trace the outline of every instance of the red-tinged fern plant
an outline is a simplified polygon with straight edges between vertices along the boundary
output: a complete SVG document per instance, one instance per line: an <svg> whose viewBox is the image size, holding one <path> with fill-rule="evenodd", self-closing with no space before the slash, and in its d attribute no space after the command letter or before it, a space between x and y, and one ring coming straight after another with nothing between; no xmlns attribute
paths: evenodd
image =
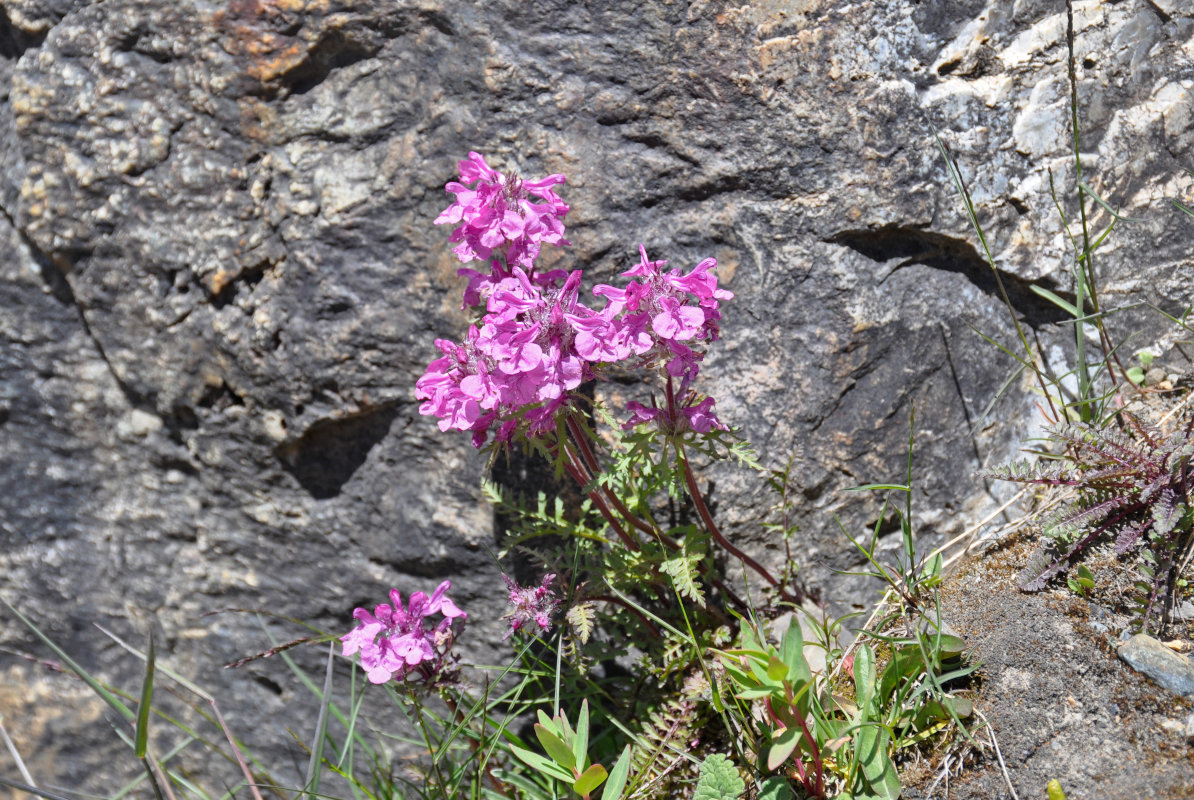
<svg viewBox="0 0 1194 800"><path fill-rule="evenodd" d="M1138 549L1141 578L1134 583L1137 591L1134 607L1142 631L1148 632L1150 619L1169 602L1176 582L1179 556L1189 543L1194 523L1190 492L1194 491L1194 437L1191 430L1194 421L1170 435L1124 411L1120 414L1124 427L1062 423L1048 428L1048 439L1064 448L1062 454L1032 463L1022 462L984 472L984 476L1021 483L1074 488L1075 496L1041 522L1048 541L1019 576L1019 586L1026 591L1041 591L1053 577L1064 573L1087 548L1105 537L1114 539L1116 553L1122 556Z"/></svg>

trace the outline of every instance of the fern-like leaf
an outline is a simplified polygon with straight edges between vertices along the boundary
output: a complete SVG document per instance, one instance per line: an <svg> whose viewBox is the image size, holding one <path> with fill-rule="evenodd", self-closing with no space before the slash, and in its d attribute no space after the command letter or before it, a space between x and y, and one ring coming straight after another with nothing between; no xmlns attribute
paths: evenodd
<svg viewBox="0 0 1194 800"><path fill-rule="evenodd" d="M588 601L583 601L570 606L566 613L566 621L581 644L587 644L595 627L596 611L594 604Z"/></svg>
<svg viewBox="0 0 1194 800"><path fill-rule="evenodd" d="M1130 504L1130 498L1120 495L1110 495L1110 496L1082 498L1078 501L1064 507L1043 524L1046 534L1052 538L1067 540L1080 531L1103 521L1112 511Z"/></svg>
<svg viewBox="0 0 1194 800"><path fill-rule="evenodd" d="M1064 562L1055 548L1050 546L1046 546L1039 550L1030 560L1028 564L1017 577L1017 584L1024 591L1035 592L1043 590L1047 585L1049 580L1061 572L1064 566Z"/></svg>
<svg viewBox="0 0 1194 800"><path fill-rule="evenodd" d="M1157 498L1152 507L1152 515L1154 522L1154 534L1159 537L1167 536L1173 530L1185 511L1185 507L1182 503L1178 502L1172 487L1166 486L1158 494Z"/></svg>
<svg viewBox="0 0 1194 800"><path fill-rule="evenodd" d="M679 594L695 602L701 607L705 608L705 596L698 577L699 565L706 555L702 552L689 553L686 546L684 551L675 557L664 560L660 565L660 570L671 578L676 589Z"/></svg>
<svg viewBox="0 0 1194 800"><path fill-rule="evenodd" d="M1131 522L1124 526L1117 535L1115 543L1115 551L1119 556L1127 553L1138 541L1143 534L1150 529L1153 523L1151 519L1140 519Z"/></svg>

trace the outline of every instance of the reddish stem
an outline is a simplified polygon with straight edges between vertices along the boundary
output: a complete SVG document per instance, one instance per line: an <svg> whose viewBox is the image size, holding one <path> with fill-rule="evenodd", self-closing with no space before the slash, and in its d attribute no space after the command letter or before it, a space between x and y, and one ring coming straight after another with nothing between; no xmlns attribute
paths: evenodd
<svg viewBox="0 0 1194 800"><path fill-rule="evenodd" d="M706 529L719 545L752 569L772 586L777 588L784 599L796 603L796 598L760 564L727 540L716 525L699 489L689 461L686 456L682 443L677 439L675 444L689 494Z"/></svg>
<svg viewBox="0 0 1194 800"><path fill-rule="evenodd" d="M637 542L628 534L609 508L601 493L595 490L587 494L607 522L629 550L637 552L640 548ZM575 452L565 442L561 442L566 458L564 468L583 490L590 482Z"/></svg>
<svg viewBox="0 0 1194 800"><path fill-rule="evenodd" d="M635 527L647 535L655 538L674 551L682 551L682 545L654 525L647 522L629 510L616 494L605 487L600 487L609 503ZM568 430L579 451L582 455L591 473L595 475L600 471L600 467L583 431L578 423L572 415L568 415L567 420ZM747 609L746 604L721 580L709 576L711 581L723 594L740 608ZM716 610L723 619L725 615Z"/></svg>

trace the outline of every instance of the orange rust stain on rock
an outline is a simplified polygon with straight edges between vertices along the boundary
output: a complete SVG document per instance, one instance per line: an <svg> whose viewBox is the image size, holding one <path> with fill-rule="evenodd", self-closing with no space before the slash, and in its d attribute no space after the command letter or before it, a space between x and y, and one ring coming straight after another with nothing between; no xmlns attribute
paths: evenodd
<svg viewBox="0 0 1194 800"><path fill-rule="evenodd" d="M294 22L296 16L319 20L327 9L327 0L230 0L227 7L216 15L217 24L225 36L224 49L232 55L244 58L246 73L266 85L300 65L307 56L310 46L304 24L295 31Z"/></svg>

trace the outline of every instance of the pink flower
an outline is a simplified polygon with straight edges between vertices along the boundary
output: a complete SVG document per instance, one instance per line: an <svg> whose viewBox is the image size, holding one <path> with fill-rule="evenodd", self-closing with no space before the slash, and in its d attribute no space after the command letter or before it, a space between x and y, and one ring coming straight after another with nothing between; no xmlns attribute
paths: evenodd
<svg viewBox="0 0 1194 800"><path fill-rule="evenodd" d="M644 247L640 245L640 263L622 274L636 279L623 289L601 284L594 289L594 295L606 297L607 305L598 316L608 324L604 329L586 334L582 341L583 353L629 357L631 353L638 357L638 367L665 368L670 376L681 378L680 391L685 392L698 373L705 346L719 337L720 301L732 298L732 293L717 288L717 278L712 272L717 263L713 258L706 259L685 276L676 270L662 271L667 261L650 261Z"/></svg>
<svg viewBox="0 0 1194 800"><path fill-rule="evenodd" d="M543 243L559 246L571 244L564 238L563 218L570 210L551 187L566 181L563 175L555 174L536 181L524 181L515 173L502 174L491 168L480 154L471 151L467 160L458 163L461 182L449 182L444 188L456 198L437 218L435 224L455 224L449 240L458 244L453 251L461 261L488 260L500 254L508 267L519 266L530 272ZM477 289L470 280L470 292Z"/></svg>
<svg viewBox="0 0 1194 800"><path fill-rule="evenodd" d="M510 610L505 616L510 620L510 627L502 639L507 639L514 633L522 629L527 623L534 622L543 633L551 628L551 618L560 602L550 588L557 575L549 573L542 578L539 587L521 587L507 575L502 576L509 590L508 603Z"/></svg>
<svg viewBox="0 0 1194 800"><path fill-rule="evenodd" d="M344 657L359 653L361 662L370 682L380 684L395 678L400 681L416 670L427 680L434 679L460 628L453 629L454 622L459 619L462 625L467 615L445 595L451 583L443 580L430 597L421 591L411 595L408 606L404 607L398 589L391 590L390 597L393 605L383 604L376 606L372 614L364 608L356 608L353 615L359 622L357 627L341 638ZM438 613L444 617L433 626L428 618Z"/></svg>

